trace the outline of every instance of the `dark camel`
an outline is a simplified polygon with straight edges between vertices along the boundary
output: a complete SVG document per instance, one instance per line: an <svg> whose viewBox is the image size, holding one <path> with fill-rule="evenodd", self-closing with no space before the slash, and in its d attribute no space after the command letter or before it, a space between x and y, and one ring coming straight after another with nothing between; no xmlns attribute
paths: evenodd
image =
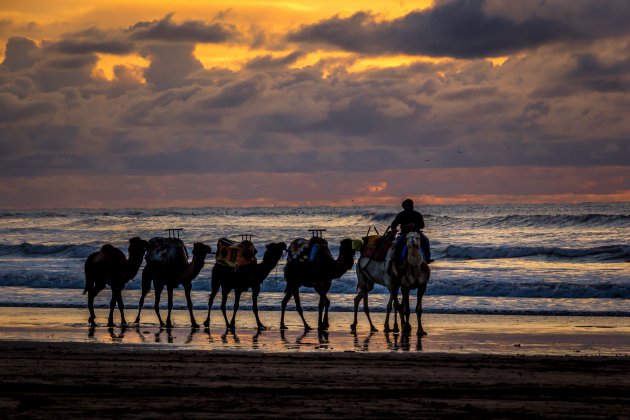
<svg viewBox="0 0 630 420"><path fill-rule="evenodd" d="M267 330L267 327L259 320L257 299L260 292L262 283L277 264L287 247L284 242L268 244L261 263L251 263L237 267L233 267L219 263L215 264L212 270L211 292L208 304L208 315L204 323L205 328L210 326L210 315L214 299L220 288L222 292L221 310L224 317L227 329L234 331L236 314L239 308L240 295L251 288L252 290L252 309L256 319L258 331ZM235 298L232 319L228 321L226 310L226 304L229 293L233 288L235 294Z"/></svg>
<svg viewBox="0 0 630 420"><path fill-rule="evenodd" d="M328 313L330 301L327 297L333 279L337 279L354 266L354 254L353 241L349 239L341 240L339 255L336 261L331 255L326 244L318 252L318 259L311 261L292 260L287 262L284 273L287 284L284 297L281 304L281 318L280 329L287 329L284 320L286 307L289 300L294 297L297 311L303 322L305 330L311 329L304 317L299 295L299 287L312 287L320 296L318 308L318 330L327 330L329 326Z"/></svg>
<svg viewBox="0 0 630 420"><path fill-rule="evenodd" d="M84 268L86 283L82 294L88 294L88 307L90 315L88 321L91 326L95 326L95 316L93 304L95 298L108 284L111 288L112 292L108 322L108 326L114 326L113 315L114 309L117 303L121 316L121 324L126 325L124 314L124 306L122 298L122 292L127 282L135 277L142 263L143 258L149 242L133 236L129 241L128 254L128 259L121 250L109 244L103 245L99 251L91 254L86 260Z"/></svg>
<svg viewBox="0 0 630 420"><path fill-rule="evenodd" d="M136 318L135 323L140 323L140 315L146 294L150 291L151 285L153 283L155 294L155 299L154 308L161 326L165 326L172 329L171 314L173 303L173 290L181 285L185 286L184 287L186 299L191 321L191 325L194 329L199 327L195 320L193 313L193 305L191 300L192 280L196 278L201 270L204 266L206 256L211 252L211 247L200 243L194 243L192 254L193 256L192 260L189 264L185 250L182 246L177 255L177 259L173 261L162 262L148 261L142 273L142 294L139 303L139 310ZM168 296L168 313L165 325L160 315L159 308L160 296L166 285Z"/></svg>

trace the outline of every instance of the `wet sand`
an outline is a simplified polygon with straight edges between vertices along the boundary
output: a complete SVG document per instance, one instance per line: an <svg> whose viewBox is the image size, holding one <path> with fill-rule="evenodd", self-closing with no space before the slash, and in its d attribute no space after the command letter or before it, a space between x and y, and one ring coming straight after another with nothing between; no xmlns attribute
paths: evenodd
<svg viewBox="0 0 630 420"><path fill-rule="evenodd" d="M265 352L172 350L162 347L157 350L139 346L113 346L104 344L21 342L1 341L0 346L0 413L3 418L24 417L31 418L168 417L273 418L374 417L419 418L451 417L474 418L548 417L565 418L627 418L630 404L630 359L626 357L594 357L510 356L470 354L429 354L413 352L366 353L320 352L269 353Z"/></svg>
<svg viewBox="0 0 630 420"><path fill-rule="evenodd" d="M239 312L236 333L225 332L220 311L213 311L211 329L190 330L186 311L175 311L173 330L161 330L149 310L138 328L86 327L86 309L0 308L0 418L97 417L196 417L247 418L251 417L298 418L348 417L475 418L551 417L562 418L629 418L630 391L630 322L623 318L493 316L426 314L424 323L429 335L419 340L414 334L408 341L395 334L369 333L366 319L362 317L356 335L349 332L352 313L332 313L329 333L321 334L314 330L305 334L296 313L287 314L288 331L278 331L278 312L262 312L261 318L271 329L258 334L250 311ZM106 310L98 310L98 322L106 322ZM383 314L373 314L378 327L382 326ZM307 319L314 324L316 314L307 312ZM205 312L197 312L197 320L202 322Z"/></svg>

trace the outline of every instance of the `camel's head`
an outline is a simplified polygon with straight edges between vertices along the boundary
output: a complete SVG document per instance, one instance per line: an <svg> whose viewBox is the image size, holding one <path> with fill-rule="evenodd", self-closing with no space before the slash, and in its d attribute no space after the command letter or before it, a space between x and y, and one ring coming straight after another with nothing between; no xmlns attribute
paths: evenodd
<svg viewBox="0 0 630 420"><path fill-rule="evenodd" d="M212 252L211 247L200 242L196 242L193 246L193 250L192 252L193 256L203 259L205 259L208 254Z"/></svg>
<svg viewBox="0 0 630 420"><path fill-rule="evenodd" d="M144 255L148 247L148 241L144 240L143 240L139 237L134 237L129 240L129 244L128 251L130 255L135 254Z"/></svg>
<svg viewBox="0 0 630 420"><path fill-rule="evenodd" d="M282 255L288 249L286 243L282 242L278 242L280 243L270 243L266 245L266 249L265 256L269 254L270 255L279 259Z"/></svg>
<svg viewBox="0 0 630 420"><path fill-rule="evenodd" d="M421 238L419 233L415 232L411 232L406 235L406 243L408 251L408 258L420 258L421 262L423 258L422 253L420 249L421 243Z"/></svg>

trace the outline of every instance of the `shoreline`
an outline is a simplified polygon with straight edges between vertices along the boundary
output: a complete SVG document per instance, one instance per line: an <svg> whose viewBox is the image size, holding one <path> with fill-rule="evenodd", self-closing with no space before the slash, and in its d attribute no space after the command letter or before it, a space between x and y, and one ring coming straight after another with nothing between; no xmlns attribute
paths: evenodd
<svg viewBox="0 0 630 420"><path fill-rule="evenodd" d="M630 357L516 356L469 354L384 353L266 353L262 352L175 350L162 347L160 351L147 350L140 346L129 348L98 343L57 343L0 341L0 412L5 418L94 417L186 417L199 418L219 414L224 418L265 417L281 418L398 417L409 416L413 418L458 417L466 418L549 417L627 418L627 408L630 403Z"/></svg>
<svg viewBox="0 0 630 420"><path fill-rule="evenodd" d="M350 332L353 314L345 312L330 312L330 329L325 332L305 331L296 311L287 311L285 320L289 329L283 332L279 328L280 311L260 311L260 318L269 329L258 332L252 311L242 310L237 313L236 331L226 331L221 310L213 310L210 328L191 329L188 311L173 310L174 329L160 328L154 311L144 310L140 324L121 328L118 312L115 312L116 327L106 327L108 310L96 309L98 327L90 328L87 324L87 309L64 308L0 307L0 341L54 343L80 343L103 344L147 350L188 350L281 353L314 352L318 354L352 352L363 353L414 352L421 353L554 356L574 355L581 356L630 356L630 320L622 317L532 316L438 314L423 314L423 324L429 335L417 338L415 317L412 317L412 334L407 341L397 334L383 332L384 314L372 313L372 319L380 332L371 333L364 313L359 314L356 334ZM317 312L305 312L306 319L312 327L316 326ZM201 325L208 311L195 311L196 320ZM128 322L135 319L135 311L125 311Z"/></svg>

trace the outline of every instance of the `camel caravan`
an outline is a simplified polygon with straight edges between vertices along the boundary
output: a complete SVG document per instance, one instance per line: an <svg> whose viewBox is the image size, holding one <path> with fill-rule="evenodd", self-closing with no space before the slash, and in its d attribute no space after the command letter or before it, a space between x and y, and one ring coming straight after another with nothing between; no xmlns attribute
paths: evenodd
<svg viewBox="0 0 630 420"><path fill-rule="evenodd" d="M103 245L99 251L90 255L85 262L85 287L83 293L88 295L89 325L95 327L94 298L108 285L112 291L107 326L114 326L113 315L116 305L121 313L121 325L126 325L122 292L126 284L136 276L144 259L145 263L141 276L142 289L135 324L140 324L145 297L154 288L154 309L161 327L172 328L171 313L173 306L173 291L183 285L192 328L199 328L193 313L193 304L191 298L192 282L202 270L209 255L215 255L215 262L212 268L207 317L202 325L209 329L213 302L221 289L221 310L227 330L234 331L241 293L252 290L252 309L259 331L267 329L258 317L258 299L263 282L286 254L284 277L286 286L281 305L280 330L286 330L285 311L292 297L305 330L313 329L305 319L300 301L300 287L311 288L319 295L317 330L324 331L328 330L330 300L327 296L333 281L355 267L355 254L359 251L359 258L356 264L357 294L354 300L354 320L350 330L356 333L358 309L361 302L372 332L377 331L370 317L368 295L376 284L386 287L389 293L384 330L388 332L411 334L409 292L417 289L417 336L426 335L421 323L422 299L430 277L430 270L421 248L420 234L411 231L398 240L395 229L382 235L369 233L360 240L342 239L337 258L333 256L327 240L323 238L324 229L312 229L310 239L296 238L288 246L283 242L266 244L261 262L256 259L257 250L249 235L241 235L241 242L224 238L218 239L216 254L209 245L199 242L193 244L191 260L184 242L180 238L181 229L167 229L169 237L154 237L147 241L134 236L129 240L128 257L119 249L109 244ZM168 301L166 323L160 315L160 298L166 286ZM234 295L232 318L228 319L226 305L231 291ZM390 328L389 317L394 309L394 327ZM402 325L399 330L398 317Z"/></svg>

